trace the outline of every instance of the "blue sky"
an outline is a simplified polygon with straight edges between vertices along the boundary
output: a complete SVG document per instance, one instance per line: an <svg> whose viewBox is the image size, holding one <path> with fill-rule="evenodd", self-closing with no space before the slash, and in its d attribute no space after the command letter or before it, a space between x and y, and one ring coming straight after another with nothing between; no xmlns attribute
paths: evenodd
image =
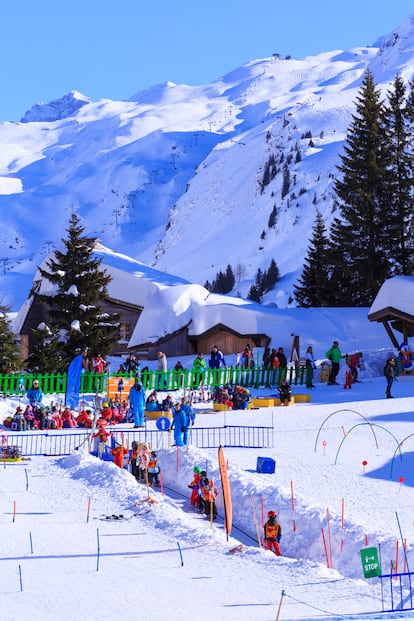
<svg viewBox="0 0 414 621"><path fill-rule="evenodd" d="M360 45L370 45L404 21L414 10L407 0L349 0L339 3L322 0L298 0L294 3L283 0L213 0L203 3L186 0L156 0L99 0L14 0L2 6L0 28L0 60L1 80L0 121L19 120L34 103L58 98L71 90L77 90L94 99L127 99L140 90L167 80L194 85L209 83L250 60L267 57L277 52L299 58L334 49L346 49Z"/></svg>

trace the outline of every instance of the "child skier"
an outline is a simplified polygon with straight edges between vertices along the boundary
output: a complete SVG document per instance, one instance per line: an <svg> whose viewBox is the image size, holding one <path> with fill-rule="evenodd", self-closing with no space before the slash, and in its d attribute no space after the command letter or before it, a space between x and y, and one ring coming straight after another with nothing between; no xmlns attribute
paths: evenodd
<svg viewBox="0 0 414 621"><path fill-rule="evenodd" d="M202 491L205 509L205 513L209 519L215 520L217 517L217 509L215 503L215 499L218 493L218 491L214 484L214 482L207 477L202 480L202 484L203 482Z"/></svg>
<svg viewBox="0 0 414 621"><path fill-rule="evenodd" d="M150 459L150 452L149 447L147 443L143 443L139 451L138 456L139 480L142 482L147 482L148 475L147 470Z"/></svg>
<svg viewBox="0 0 414 621"><path fill-rule="evenodd" d="M187 486L192 490L190 498L190 505L193 507L199 506L199 494L201 474L201 469L198 465L193 468L193 474L194 474L192 482Z"/></svg>
<svg viewBox="0 0 414 621"><path fill-rule="evenodd" d="M277 556L281 556L279 544L281 537L281 527L278 521L276 520L277 514L275 511L272 510L268 512L268 519L264 526L264 536L267 549L273 551Z"/></svg>
<svg viewBox="0 0 414 621"><path fill-rule="evenodd" d="M151 451L150 458L148 464L148 469L147 467L148 474L149 486L155 484L156 488L160 486L160 480L159 475L161 468L160 462L157 455L157 451Z"/></svg>

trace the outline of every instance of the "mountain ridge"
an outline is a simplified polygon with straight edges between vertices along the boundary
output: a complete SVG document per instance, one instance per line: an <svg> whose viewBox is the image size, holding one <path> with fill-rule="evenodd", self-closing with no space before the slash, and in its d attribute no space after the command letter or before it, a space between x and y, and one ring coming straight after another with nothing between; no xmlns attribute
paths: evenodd
<svg viewBox="0 0 414 621"><path fill-rule="evenodd" d="M94 102L75 90L48 104L37 104L27 111L21 123L0 123L0 206L3 216L0 238L0 263L4 268L0 278L0 296L17 311L27 295L38 264L51 249L59 244L74 208L82 218L88 235L97 236L105 245L166 272L203 285L230 264L239 273L233 295L246 296L258 268L266 269L274 257L282 276L274 291L265 296L264 303L286 307L291 299L295 280L299 277L317 210L322 213L328 227L335 214L333 191L336 169L364 71L369 67L384 95L397 70L407 80L412 78L414 53L414 15L378 41L378 46L331 51L301 59L273 57L251 61L206 86L187 86L167 82L142 91L123 102L105 100ZM282 197L283 165L289 162L290 190ZM275 174L265 183L265 174L273 157ZM269 216L275 206L277 214L275 227L268 227Z"/></svg>

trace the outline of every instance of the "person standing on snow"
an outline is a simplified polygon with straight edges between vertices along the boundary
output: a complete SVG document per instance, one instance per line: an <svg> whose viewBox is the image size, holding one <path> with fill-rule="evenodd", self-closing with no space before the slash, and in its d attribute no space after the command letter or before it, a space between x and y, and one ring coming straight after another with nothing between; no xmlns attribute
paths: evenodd
<svg viewBox="0 0 414 621"><path fill-rule="evenodd" d="M213 369L217 369L219 368L221 364L222 364L225 368L226 364L223 353L218 349L217 345L214 345L211 351L210 355L209 364L209 368Z"/></svg>
<svg viewBox="0 0 414 621"><path fill-rule="evenodd" d="M395 358L391 357L387 359L386 364L384 368L384 375L387 381L386 392L386 398L394 398L391 394L391 388L396 376L395 371Z"/></svg>
<svg viewBox="0 0 414 621"><path fill-rule="evenodd" d="M189 436L189 432L190 428L194 425L195 419L195 413L189 402L188 402L186 397L182 397L181 402L181 408L184 412L186 417L186 421L185 430L183 433L183 441L185 445L188 445Z"/></svg>
<svg viewBox="0 0 414 621"><path fill-rule="evenodd" d="M157 355L157 361L158 383L158 389L160 389L162 384L164 391L167 387L167 371L168 369L167 358L164 352L159 351Z"/></svg>
<svg viewBox="0 0 414 621"><path fill-rule="evenodd" d="M134 420L134 428L144 427L144 420L146 397L145 391L137 378L134 384L131 388L129 392L129 401Z"/></svg>
<svg viewBox="0 0 414 621"><path fill-rule="evenodd" d="M268 519L264 526L264 534L265 542L267 550L273 551L277 556L281 556L281 553L279 543L281 539L281 527L279 523L276 518L278 514L272 510L268 512Z"/></svg>
<svg viewBox="0 0 414 621"><path fill-rule="evenodd" d="M181 403L178 401L174 406L171 411L173 418L172 423L170 429L174 431L174 440L176 446L184 446L184 434L186 430L187 426L187 416L185 412L181 407Z"/></svg>
<svg viewBox="0 0 414 621"><path fill-rule="evenodd" d="M315 388L315 385L313 383L313 375L316 368L315 358L313 352L312 346L309 346L306 351L305 357L306 359L306 388Z"/></svg>
<svg viewBox="0 0 414 621"><path fill-rule="evenodd" d="M199 494L201 474L201 469L198 465L193 468L193 478L192 482L187 486L191 489L190 504L192 507L199 507Z"/></svg>
<svg viewBox="0 0 414 621"><path fill-rule="evenodd" d="M338 341L334 340L332 346L326 353L326 358L331 361L331 369L328 381L328 385L339 385L336 379L339 372L339 367L341 359L344 357L341 352Z"/></svg>

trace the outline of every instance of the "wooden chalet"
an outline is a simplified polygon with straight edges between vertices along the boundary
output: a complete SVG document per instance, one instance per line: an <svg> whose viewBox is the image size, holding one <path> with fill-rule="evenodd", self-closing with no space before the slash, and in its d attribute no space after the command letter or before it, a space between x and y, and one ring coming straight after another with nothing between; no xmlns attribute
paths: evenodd
<svg viewBox="0 0 414 621"><path fill-rule="evenodd" d="M414 336L414 276L398 276L393 278L386 280L381 287L372 305L368 314L368 319L373 322L377 322L382 323L394 347L399 351L401 342L407 343L409 338ZM402 336L397 337L393 331L399 332Z"/></svg>

